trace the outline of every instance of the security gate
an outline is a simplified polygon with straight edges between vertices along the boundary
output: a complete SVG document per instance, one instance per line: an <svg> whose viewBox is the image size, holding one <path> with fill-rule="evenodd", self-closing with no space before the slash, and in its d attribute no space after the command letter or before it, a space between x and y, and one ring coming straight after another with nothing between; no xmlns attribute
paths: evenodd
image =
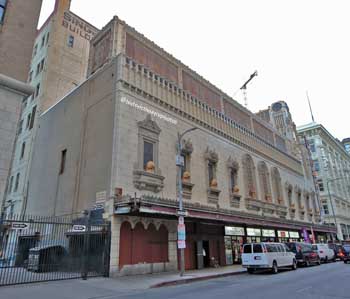
<svg viewBox="0 0 350 299"><path fill-rule="evenodd" d="M76 218L68 217L13 216L3 218L0 223L0 286L7 285L56 280L102 276L109 276L110 224L101 221L97 222L88 217Z"/></svg>

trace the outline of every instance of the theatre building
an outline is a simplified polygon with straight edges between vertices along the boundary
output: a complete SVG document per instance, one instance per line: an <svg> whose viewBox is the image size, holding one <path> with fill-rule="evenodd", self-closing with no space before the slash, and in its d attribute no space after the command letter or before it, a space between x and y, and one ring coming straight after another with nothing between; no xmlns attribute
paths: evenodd
<svg viewBox="0 0 350 299"><path fill-rule="evenodd" d="M282 122L290 115L285 103L281 102L258 114L254 114L158 46L119 19L115 16L91 41L88 78L63 99L40 116L38 133L35 144L28 199L28 213L57 215L78 213L82 210L104 205L104 218L110 221L112 230L110 270L113 275L144 273L174 270L178 267L177 232L177 218L178 206L176 186L177 168L175 163L177 134L194 127L198 129L185 135L182 141L183 168L181 172L185 213L186 237L185 261L187 270L239 262L240 246L243 242L297 240L310 237L312 233L315 238L327 238L335 229L321 224L320 211L305 151L295 142L290 122Z"/></svg>

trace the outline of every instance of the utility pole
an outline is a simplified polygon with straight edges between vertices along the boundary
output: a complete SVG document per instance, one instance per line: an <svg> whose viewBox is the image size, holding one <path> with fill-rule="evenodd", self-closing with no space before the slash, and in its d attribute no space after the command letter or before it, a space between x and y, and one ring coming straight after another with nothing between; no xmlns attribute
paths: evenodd
<svg viewBox="0 0 350 299"><path fill-rule="evenodd" d="M184 160L181 155L182 149L181 141L184 135L188 133L197 129L196 127L189 129L182 133L183 134L178 133L177 148L176 162L177 170L177 192L179 205L178 216L178 248L180 251L180 276L184 276L185 266L185 261L184 250L186 246L186 233L184 219L186 212L183 208L182 189L182 182L181 171L184 164Z"/></svg>

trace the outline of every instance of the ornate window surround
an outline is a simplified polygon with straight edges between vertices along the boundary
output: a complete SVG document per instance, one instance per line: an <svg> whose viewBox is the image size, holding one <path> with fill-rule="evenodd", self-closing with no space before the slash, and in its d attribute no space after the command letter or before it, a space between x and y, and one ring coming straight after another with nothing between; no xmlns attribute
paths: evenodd
<svg viewBox="0 0 350 299"><path fill-rule="evenodd" d="M183 139L181 149L182 147L181 153L184 157L186 161L185 166L186 164L186 170L185 168L183 174L182 178L183 196L186 199L191 199L192 191L192 189L194 185L191 181L191 156L193 152L193 145L190 139Z"/></svg>
<svg viewBox="0 0 350 299"><path fill-rule="evenodd" d="M219 196L221 190L218 189L217 174L217 165L219 160L218 155L214 150L210 150L208 146L207 148L204 155L204 156L206 164L206 180L208 188L207 190L208 198L208 202L211 203L218 204ZM209 180L209 163L211 163L213 168L213 177L211 183Z"/></svg>
<svg viewBox="0 0 350 299"><path fill-rule="evenodd" d="M144 120L137 123L138 127L138 160L135 164L133 173L134 175L134 184L137 189L142 190L147 190L155 192L158 192L162 190L164 186L163 182L165 178L161 175L161 171L159 167L159 137L161 130L155 121L153 121L149 113ZM144 143L145 141L149 142L153 144L153 165L150 165L150 169L144 169Z"/></svg>
<svg viewBox="0 0 350 299"><path fill-rule="evenodd" d="M240 167L238 161L230 156L229 157L227 161L228 177L229 194L230 198L230 205L233 207L239 208L240 206L240 201L242 196L240 194L240 190L238 186L238 172ZM231 177L233 174L234 178L235 186L232 186Z"/></svg>

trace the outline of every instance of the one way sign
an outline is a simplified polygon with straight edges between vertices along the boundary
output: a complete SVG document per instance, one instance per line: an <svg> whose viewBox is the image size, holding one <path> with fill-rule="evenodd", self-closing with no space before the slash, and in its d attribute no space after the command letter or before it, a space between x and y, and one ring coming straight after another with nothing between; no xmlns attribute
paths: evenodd
<svg viewBox="0 0 350 299"><path fill-rule="evenodd" d="M11 228L15 230L24 229L28 229L30 224L29 223L19 222L13 222L11 226Z"/></svg>

